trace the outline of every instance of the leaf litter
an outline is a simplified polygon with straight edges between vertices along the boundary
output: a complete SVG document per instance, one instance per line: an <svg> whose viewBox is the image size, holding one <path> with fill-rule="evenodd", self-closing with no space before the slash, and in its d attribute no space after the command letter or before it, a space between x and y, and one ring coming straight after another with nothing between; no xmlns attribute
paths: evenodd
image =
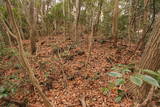
<svg viewBox="0 0 160 107"><path fill-rule="evenodd" d="M111 92L106 95L103 93L101 89L109 86L109 81L113 81L115 78L109 77L106 73L111 71L111 68L116 64L123 64L130 55L133 51L135 47L133 43L131 47L125 45L119 44L117 48L113 48L111 42L107 42L102 43L94 41L92 48L90 60L86 68L85 63L87 56L88 52L88 48L87 41L84 40L84 38L89 35L85 35L83 39L81 39L76 43L71 40L67 39L67 41L62 35L58 35L53 37L41 37L37 43L38 50L36 56L29 56L30 64L35 71L35 75L39 81L44 93L46 94L50 101L57 105L57 107L82 107L80 99L81 97L85 98L85 102L88 107L131 107L133 103L132 100L126 97L119 103L116 103L114 100L118 94L116 89L120 88L118 87L111 90ZM14 98L19 101L22 101L27 98L29 102L28 107L43 107L43 103L39 96L37 95L36 91L32 85L28 83L21 85L29 90L29 94L23 94L18 92ZM17 72L18 71L12 68L5 71L5 75L9 75L13 72ZM136 62L140 58L140 54L137 53L131 60ZM29 41L25 40L24 43L26 51L29 51ZM19 76L23 79L23 72ZM63 86L66 81L66 87ZM126 63L130 63L129 61Z"/></svg>

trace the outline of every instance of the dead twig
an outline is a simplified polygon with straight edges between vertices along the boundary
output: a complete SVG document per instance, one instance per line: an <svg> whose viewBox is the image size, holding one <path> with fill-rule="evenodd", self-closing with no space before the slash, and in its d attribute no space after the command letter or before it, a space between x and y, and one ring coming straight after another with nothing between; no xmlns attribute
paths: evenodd
<svg viewBox="0 0 160 107"><path fill-rule="evenodd" d="M79 99L82 106L83 107L87 107L87 105L85 101L85 96L84 95L79 98Z"/></svg>

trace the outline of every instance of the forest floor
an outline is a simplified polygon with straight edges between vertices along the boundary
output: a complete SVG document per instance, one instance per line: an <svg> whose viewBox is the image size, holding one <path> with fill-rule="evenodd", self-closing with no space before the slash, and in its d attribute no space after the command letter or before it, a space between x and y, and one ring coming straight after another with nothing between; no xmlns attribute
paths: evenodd
<svg viewBox="0 0 160 107"><path fill-rule="evenodd" d="M141 53L137 52L135 56L129 62L124 62L130 57L136 47L133 43L130 48L126 42L123 46L119 41L118 47L114 48L111 41L103 38L95 38L93 43L91 55L86 67L85 65L88 53L88 45L86 36L80 38L78 42L74 42L69 38L65 38L61 35L53 36L44 37L39 38L37 43L38 49L37 54L33 56L26 54L30 62L31 66L34 70L36 76L39 81L43 91L52 103L53 103L59 107L82 107L80 100L84 100L88 107L131 107L133 104L132 100L128 97L124 97L119 103L115 102L115 99L118 94L117 89L124 90L126 89L122 86L114 88L112 88L108 93L107 89L109 88L109 82L115 80L115 78L109 77L106 73L112 71L111 68L117 64L132 63L136 63L140 58ZM24 101L26 98L29 103L29 107L43 107L43 102L37 94L35 90L29 82L25 82L20 88L24 91L18 91L12 98L18 101ZM4 72L3 76L11 75L16 72L24 70L13 67L8 69ZM26 50L30 50L30 44L28 40L23 41ZM21 78L27 79L23 72L17 75ZM14 58L15 63L17 63Z"/></svg>

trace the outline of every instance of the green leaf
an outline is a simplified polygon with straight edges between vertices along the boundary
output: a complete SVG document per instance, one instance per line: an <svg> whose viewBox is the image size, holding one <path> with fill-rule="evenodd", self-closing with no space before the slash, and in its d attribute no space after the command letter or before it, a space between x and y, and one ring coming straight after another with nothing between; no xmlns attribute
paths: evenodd
<svg viewBox="0 0 160 107"><path fill-rule="evenodd" d="M0 94L0 99L8 96L8 94Z"/></svg>
<svg viewBox="0 0 160 107"><path fill-rule="evenodd" d="M128 63L128 67L135 67L135 64L133 63L129 64Z"/></svg>
<svg viewBox="0 0 160 107"><path fill-rule="evenodd" d="M110 72L106 74L110 75L108 76L117 77L122 77L122 74L117 72Z"/></svg>
<svg viewBox="0 0 160 107"><path fill-rule="evenodd" d="M127 68L124 68L124 70L123 68L121 72L131 72L131 70Z"/></svg>
<svg viewBox="0 0 160 107"><path fill-rule="evenodd" d="M118 94L123 93L124 93L124 90L120 89L117 89Z"/></svg>
<svg viewBox="0 0 160 107"><path fill-rule="evenodd" d="M118 96L115 98L115 102L119 103L122 99L122 96Z"/></svg>
<svg viewBox="0 0 160 107"><path fill-rule="evenodd" d="M116 81L115 79L115 84L116 86L121 85L125 83L125 80L123 79L117 79Z"/></svg>
<svg viewBox="0 0 160 107"><path fill-rule="evenodd" d="M120 69L119 67L112 67L111 70L114 71L118 71L119 73Z"/></svg>
<svg viewBox="0 0 160 107"><path fill-rule="evenodd" d="M107 95L108 94L110 90L109 89L104 87L105 88L101 88L102 91L104 95Z"/></svg>
<svg viewBox="0 0 160 107"><path fill-rule="evenodd" d="M158 81L152 77L148 75L143 75L142 77L144 81L154 86L159 87L160 87Z"/></svg>
<svg viewBox="0 0 160 107"><path fill-rule="evenodd" d="M159 76L159 74L158 73L151 70L145 69L141 71L149 74L152 75Z"/></svg>
<svg viewBox="0 0 160 107"><path fill-rule="evenodd" d="M7 97L8 95L6 92L4 95L3 93L3 97Z"/></svg>
<svg viewBox="0 0 160 107"><path fill-rule="evenodd" d="M135 84L139 86L141 86L143 83L142 79L136 76L131 76L130 78L131 82L133 82Z"/></svg>
<svg viewBox="0 0 160 107"><path fill-rule="evenodd" d="M123 64L116 64L116 66L122 67L126 66Z"/></svg>

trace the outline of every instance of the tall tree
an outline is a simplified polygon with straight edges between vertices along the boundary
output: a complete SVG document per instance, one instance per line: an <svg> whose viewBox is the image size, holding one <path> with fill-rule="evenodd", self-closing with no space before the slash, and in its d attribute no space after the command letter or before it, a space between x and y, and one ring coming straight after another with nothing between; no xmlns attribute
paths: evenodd
<svg viewBox="0 0 160 107"><path fill-rule="evenodd" d="M159 50L160 44L160 17L157 21L157 22L154 26L152 33L151 31L151 36L147 44L145 49L141 60L137 67L139 68L137 69L148 69L152 70L156 72L159 68L160 70L160 48ZM149 92L150 89L151 91L151 86L149 84L145 83L144 83L142 87L138 87L133 84L128 84L129 90L129 94L130 92L133 96L138 97L135 99L141 103L145 100ZM146 105L142 107L147 107L147 105Z"/></svg>
<svg viewBox="0 0 160 107"><path fill-rule="evenodd" d="M96 15L95 24L94 26L96 26L92 29L96 31L98 30L98 28L99 22L102 9L103 1L104 0L99 0L98 5L98 10Z"/></svg>
<svg viewBox="0 0 160 107"><path fill-rule="evenodd" d="M23 66L28 75L30 80L33 85L37 90L41 98L43 99L45 107L54 107L49 101L48 99L42 91L42 90L37 79L36 78L33 71L30 66L29 63L28 59L23 55L25 54L24 51L23 45L22 43L21 34L16 22L11 6L10 0L6 0L6 5L8 14L10 14L10 17L13 23L12 24L12 25L16 32L14 33L13 33L10 31L8 26L6 26L6 30L12 35L16 38L18 45L19 50L19 54L18 57L20 62Z"/></svg>
<svg viewBox="0 0 160 107"><path fill-rule="evenodd" d="M98 9L96 12L96 8L92 8L92 18L91 29L91 33L88 38L89 43L88 48L88 54L86 60L85 66L87 67L87 65L89 61L91 54L92 50L93 38L96 30L98 30L99 19L101 14L102 4L103 4L103 0L100 0L98 3Z"/></svg>
<svg viewBox="0 0 160 107"><path fill-rule="evenodd" d="M80 13L80 0L76 0L75 6L76 10L75 17L75 24L74 22L75 26L75 40L77 40L77 35L78 37L77 33L78 35L78 24Z"/></svg>
<svg viewBox="0 0 160 107"><path fill-rule="evenodd" d="M29 17L30 24L29 22L30 28L30 34L31 48L31 53L34 54L36 53L36 48L37 50L36 45L36 24L35 11L35 0L31 0L30 3L30 19Z"/></svg>
<svg viewBox="0 0 160 107"><path fill-rule="evenodd" d="M132 20L131 22L132 17L132 13L133 9L132 11L132 5L133 3L132 2L134 1L130 0L129 0L129 4L128 9L129 7L128 12L128 33L129 43L130 41L129 45L131 46L131 42L132 34Z"/></svg>
<svg viewBox="0 0 160 107"><path fill-rule="evenodd" d="M140 49L143 49L145 47L146 41L145 43L146 36L148 32L148 30L147 32L149 25L148 27L149 22L148 24L149 20L148 21L149 17L149 10L150 0L144 0L144 6L143 19L143 28L142 28L143 30L142 34L142 38L140 46Z"/></svg>
<svg viewBox="0 0 160 107"><path fill-rule="evenodd" d="M119 0L115 0L113 13L112 24L112 35L114 39L114 44L116 47L117 42L118 30L118 21L119 7Z"/></svg>
<svg viewBox="0 0 160 107"><path fill-rule="evenodd" d="M66 7L66 4L65 6L66 0L63 0L63 12L64 20L63 18L64 22L64 35L66 38L66 9L65 11Z"/></svg>

